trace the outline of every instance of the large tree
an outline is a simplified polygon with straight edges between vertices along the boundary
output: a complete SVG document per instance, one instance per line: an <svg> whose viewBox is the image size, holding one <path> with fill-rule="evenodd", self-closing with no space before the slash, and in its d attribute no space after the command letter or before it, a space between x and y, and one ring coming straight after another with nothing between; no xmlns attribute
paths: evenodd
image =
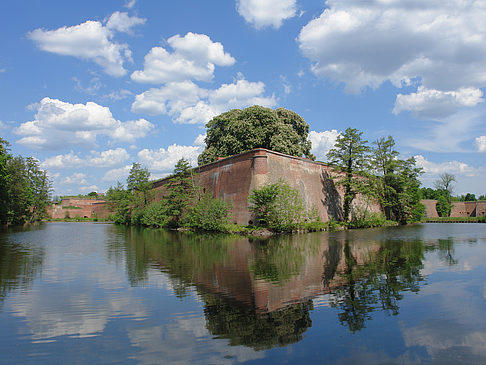
<svg viewBox="0 0 486 365"><path fill-rule="evenodd" d="M7 224L7 216L9 203L8 194L10 175L8 167L8 163L12 156L8 152L9 142L0 138L0 224Z"/></svg>
<svg viewBox="0 0 486 365"><path fill-rule="evenodd" d="M299 157L303 156L314 159L314 156L310 153L311 143L308 139L309 125L295 112L282 108L274 110L256 105L242 110L234 109L215 117L206 124L207 130L205 141L206 147L197 160L200 165L215 161L219 157L226 157L259 147Z"/></svg>
<svg viewBox="0 0 486 365"><path fill-rule="evenodd" d="M367 154L369 150L366 140L362 139L362 133L356 129L352 128L347 128L344 133L339 135L333 148L327 153L328 163L346 174L337 182L343 185L344 189L344 200L343 204L344 216L344 220L347 221L351 210L351 204L362 185L362 178L358 176L366 172L368 163Z"/></svg>

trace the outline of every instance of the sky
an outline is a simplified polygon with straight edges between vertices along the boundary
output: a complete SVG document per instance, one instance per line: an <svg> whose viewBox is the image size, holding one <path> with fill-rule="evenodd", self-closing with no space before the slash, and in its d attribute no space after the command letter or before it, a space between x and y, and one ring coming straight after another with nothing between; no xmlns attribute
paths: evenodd
<svg viewBox="0 0 486 365"><path fill-rule="evenodd" d="M340 133L348 127L357 128L369 142L391 135L402 158L414 157L424 171L421 180L424 186L432 187L441 173L455 174L454 194L486 194L486 21L486 0L222 0L200 1L110 0L96 1L18 0L2 2L0 6L0 137L10 141L12 154L35 157L52 178L55 196L104 191L120 182L124 183L134 161L148 168L152 178L161 178L172 172L176 162L184 156L195 167L198 155L204 148L205 124L215 116L231 109L257 105L273 108L283 107L295 111L310 125L313 153L322 161Z"/></svg>

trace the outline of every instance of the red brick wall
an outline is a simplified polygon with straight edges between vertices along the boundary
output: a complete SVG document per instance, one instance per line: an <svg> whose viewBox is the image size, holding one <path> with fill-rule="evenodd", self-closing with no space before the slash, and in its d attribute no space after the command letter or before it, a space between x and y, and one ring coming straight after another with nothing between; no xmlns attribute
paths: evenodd
<svg viewBox="0 0 486 365"><path fill-rule="evenodd" d="M220 160L194 169L196 174L195 181L202 187L203 191L212 192L214 197L231 202L233 209L233 222L244 225L255 219L248 210L248 197L252 191L268 183L273 183L281 179L285 180L291 187L299 191L308 209L315 207L318 211L322 220L327 222L331 217L338 218L342 212L343 191L328 178L336 174L329 166L306 159L290 156L264 149L256 149L244 153ZM354 203L367 206L369 211L380 212L380 206L375 202L369 202L359 195ZM165 192L164 185L169 179L163 179L153 183L159 199Z"/></svg>

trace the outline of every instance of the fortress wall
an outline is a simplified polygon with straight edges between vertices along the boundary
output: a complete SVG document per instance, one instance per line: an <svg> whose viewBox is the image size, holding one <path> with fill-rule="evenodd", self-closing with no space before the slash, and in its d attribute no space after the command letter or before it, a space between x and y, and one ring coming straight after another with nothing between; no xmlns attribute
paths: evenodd
<svg viewBox="0 0 486 365"><path fill-rule="evenodd" d="M230 202L232 206L233 222L243 225L247 225L255 219L248 210L248 198L252 191L268 184L274 183L281 179L285 181L293 188L298 190L303 198L307 209L316 208L322 220L327 221L331 218L338 219L342 216L343 189L328 178L339 175L326 165L306 159L290 156L264 149L255 149L202 166L193 169L195 182L203 191L212 193L214 197ZM382 211L378 203L372 202L358 195L353 203L366 206L369 211L378 212ZM170 180L167 178L154 182L157 200L167 193L164 185Z"/></svg>
<svg viewBox="0 0 486 365"><path fill-rule="evenodd" d="M432 218L437 218L438 216L438 214L436 208L437 200L427 199L423 200L421 200L421 202L425 207L425 217Z"/></svg>
<svg viewBox="0 0 486 365"><path fill-rule="evenodd" d="M73 199L69 198L61 200L61 204L54 204L47 208L48 215L53 219L63 219L67 217L71 218L80 217L93 218L96 213L99 219L105 219L110 213L107 208L106 201L102 200L88 199ZM77 208L66 209L64 208L69 206L79 207Z"/></svg>

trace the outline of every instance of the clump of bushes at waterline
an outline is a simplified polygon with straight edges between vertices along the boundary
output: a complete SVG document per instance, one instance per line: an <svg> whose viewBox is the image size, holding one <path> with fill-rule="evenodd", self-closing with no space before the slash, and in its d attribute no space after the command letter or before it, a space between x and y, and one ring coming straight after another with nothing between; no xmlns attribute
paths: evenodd
<svg viewBox="0 0 486 365"><path fill-rule="evenodd" d="M154 201L154 193L151 189L150 174L148 170L135 163L130 171L126 189L120 184L109 189L106 196L113 214L111 218L115 223L160 228L250 234L263 228L276 232L316 231L371 227L393 224L386 220L383 214L373 213L364 208L354 207L351 211L351 219L347 222L338 222L334 220L322 222L316 208L306 209L302 198L298 191L292 188L283 180L262 187L253 191L249 196L250 210L257 217L253 226L241 226L230 223L232 206L227 202L214 198L210 195L203 193L197 182L197 176L193 174L188 161L181 159L176 165L173 173L165 187L167 193L158 201Z"/></svg>

